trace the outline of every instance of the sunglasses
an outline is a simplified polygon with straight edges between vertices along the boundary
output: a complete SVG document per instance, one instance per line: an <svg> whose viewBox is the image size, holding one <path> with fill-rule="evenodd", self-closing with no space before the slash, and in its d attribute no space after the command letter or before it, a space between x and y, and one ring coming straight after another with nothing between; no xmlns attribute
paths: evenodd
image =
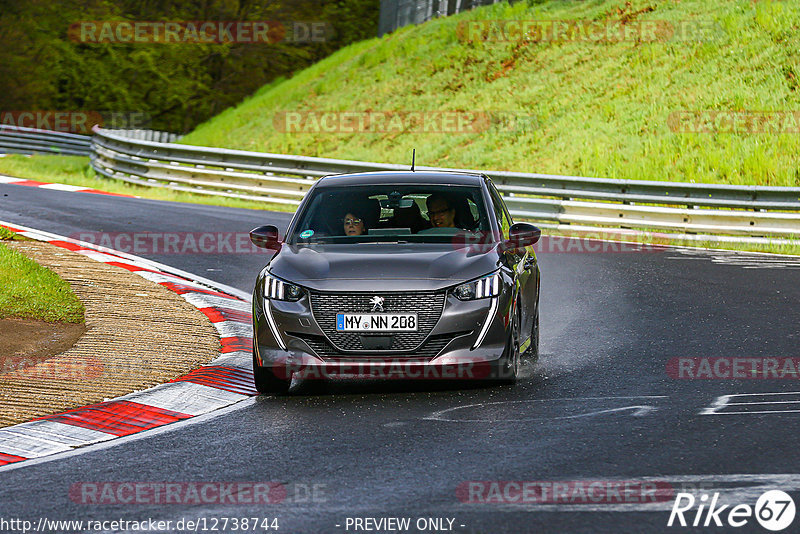
<svg viewBox="0 0 800 534"><path fill-rule="evenodd" d="M357 225L363 223L362 219L359 218L355 219L349 218L345 218L343 221L345 225Z"/></svg>

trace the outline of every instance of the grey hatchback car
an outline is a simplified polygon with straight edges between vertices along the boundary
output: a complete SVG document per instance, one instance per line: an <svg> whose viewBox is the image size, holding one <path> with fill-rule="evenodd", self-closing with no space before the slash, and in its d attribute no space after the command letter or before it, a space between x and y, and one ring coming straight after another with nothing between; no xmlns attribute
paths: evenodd
<svg viewBox="0 0 800 534"><path fill-rule="evenodd" d="M276 226L260 226L249 233L254 244L276 252L257 277L253 297L253 366L256 389L262 393L287 393L292 378L368 377L488 379L510 383L518 379L521 357L538 358L540 274L533 245L540 239L540 229L528 223L514 223L498 191L488 177L480 173L392 171L336 175L321 177L305 196L281 240Z"/></svg>

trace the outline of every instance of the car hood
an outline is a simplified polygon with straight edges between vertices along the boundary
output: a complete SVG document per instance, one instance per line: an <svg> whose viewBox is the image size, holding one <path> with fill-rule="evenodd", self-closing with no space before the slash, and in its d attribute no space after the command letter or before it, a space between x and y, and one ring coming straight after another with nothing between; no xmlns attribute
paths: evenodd
<svg viewBox="0 0 800 534"><path fill-rule="evenodd" d="M321 245L312 247L283 246L279 252L270 262L267 268L270 273L280 278L312 289L324 291L427 291L440 289L487 274L499 267L499 256L496 245L485 246L482 250L455 247L451 244L396 244L365 243L350 245Z"/></svg>

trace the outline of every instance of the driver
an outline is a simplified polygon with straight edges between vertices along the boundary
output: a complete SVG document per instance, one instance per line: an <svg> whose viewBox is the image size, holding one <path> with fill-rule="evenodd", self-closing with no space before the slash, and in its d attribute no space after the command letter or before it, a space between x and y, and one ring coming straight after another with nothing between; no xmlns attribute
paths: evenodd
<svg viewBox="0 0 800 534"><path fill-rule="evenodd" d="M428 215L431 223L435 228L446 227L455 227L455 220L456 210L449 198L442 194L438 193L433 193L427 198L426 203Z"/></svg>

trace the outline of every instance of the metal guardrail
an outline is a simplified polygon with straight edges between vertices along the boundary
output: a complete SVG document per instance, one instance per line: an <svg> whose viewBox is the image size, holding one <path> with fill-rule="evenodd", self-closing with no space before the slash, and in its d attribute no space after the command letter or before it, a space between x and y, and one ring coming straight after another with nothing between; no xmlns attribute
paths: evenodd
<svg viewBox="0 0 800 534"><path fill-rule="evenodd" d="M0 153L39 154L58 154L87 156L90 152L91 136L8 125L0 125Z"/></svg>
<svg viewBox="0 0 800 534"><path fill-rule="evenodd" d="M179 134L168 132L144 129L135 129L133 130L124 130L124 136L128 138L133 139L158 142L163 143L171 143L183 137Z"/></svg>
<svg viewBox="0 0 800 534"><path fill-rule="evenodd" d="M644 181L589 178L500 171L485 171L503 194L513 216L562 225L589 225L620 228L641 228L682 232L754 236L800 237L800 188ZM126 132L95 128L91 156L92 167L101 175L142 185L164 187L196 193L296 205L317 178L329 174L384 170L408 170L408 166L244 151L157 142L130 138ZM417 167L418 170L443 170L431 167ZM465 169L445 169L473 172Z"/></svg>
<svg viewBox="0 0 800 534"><path fill-rule="evenodd" d="M481 6L498 3L502 0L381 0L380 5L378 37L410 24L419 24L437 17L448 16Z"/></svg>

